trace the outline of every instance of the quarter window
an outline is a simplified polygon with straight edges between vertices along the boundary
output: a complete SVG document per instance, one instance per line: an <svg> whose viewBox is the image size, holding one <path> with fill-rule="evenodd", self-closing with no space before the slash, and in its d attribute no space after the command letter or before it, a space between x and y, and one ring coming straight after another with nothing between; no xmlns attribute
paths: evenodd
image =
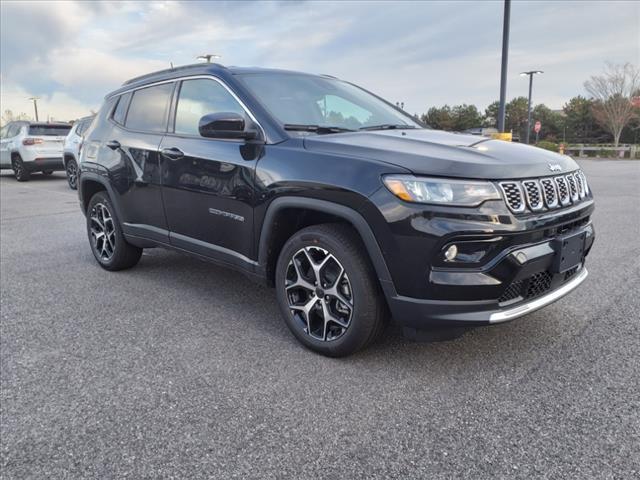
<svg viewBox="0 0 640 480"><path fill-rule="evenodd" d="M127 109L131 95L131 93L127 93L120 96L117 104L112 116L113 120L120 125L124 125Z"/></svg>
<svg viewBox="0 0 640 480"><path fill-rule="evenodd" d="M130 106L126 115L125 126L130 129L135 130L154 132L164 132L173 86L172 82L138 90L133 93Z"/></svg>
<svg viewBox="0 0 640 480"><path fill-rule="evenodd" d="M216 81L207 79L184 80L181 87L177 106L175 122L175 133L180 134L199 136L199 131L198 127L200 119L207 114L223 112L232 112L245 116L245 111L239 103L229 92L226 88Z"/></svg>

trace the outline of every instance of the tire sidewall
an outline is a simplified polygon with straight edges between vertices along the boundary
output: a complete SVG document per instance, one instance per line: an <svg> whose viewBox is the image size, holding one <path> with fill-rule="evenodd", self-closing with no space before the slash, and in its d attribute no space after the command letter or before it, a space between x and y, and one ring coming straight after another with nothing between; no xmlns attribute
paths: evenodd
<svg viewBox="0 0 640 480"><path fill-rule="evenodd" d="M18 156L12 160L12 168L14 172L14 175L17 181L25 181L29 179L30 173L27 171L23 161L20 156ZM18 167L18 169L15 168ZM17 172L20 171L20 173Z"/></svg>
<svg viewBox="0 0 640 480"><path fill-rule="evenodd" d="M326 355L333 356L342 356L358 350L370 336L376 314L377 304L366 278L367 273L357 266L351 256L344 253L341 245L335 238L322 232L308 232L304 230L292 236L286 243L282 250L276 266L275 284L278 303L287 325L297 339L307 347ZM352 290L353 308L351 323L346 331L340 338L330 341L317 340L304 332L298 321L294 319L290 311L285 291L285 280L287 267L293 255L302 248L312 246L321 247L331 253L342 265L349 278Z"/></svg>
<svg viewBox="0 0 640 480"><path fill-rule="evenodd" d="M77 190L77 164L75 160L71 159L66 163L65 168L65 172L66 174L69 187L74 190ZM69 170L68 170L70 165L73 165L75 169L75 185L72 184L71 179L69 175Z"/></svg>

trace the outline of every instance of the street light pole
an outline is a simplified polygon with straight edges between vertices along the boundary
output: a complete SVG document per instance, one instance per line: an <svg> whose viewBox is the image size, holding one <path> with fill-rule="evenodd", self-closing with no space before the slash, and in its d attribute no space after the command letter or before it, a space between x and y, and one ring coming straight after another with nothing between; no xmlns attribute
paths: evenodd
<svg viewBox="0 0 640 480"><path fill-rule="evenodd" d="M532 87L533 75L538 74L542 74L544 71L528 71L526 72L521 72L520 75L523 76L529 76L529 84L528 107L527 131L526 136L526 144L530 143L531 120L531 116L532 110L531 111L532 99Z"/></svg>
<svg viewBox="0 0 640 480"><path fill-rule="evenodd" d="M510 24L510 8L511 0L504 0L504 7L503 29L502 52L501 76L500 89L500 98L498 118L498 130L500 133L504 133L505 125L505 113L506 95L507 75L508 53L509 34Z"/></svg>
<svg viewBox="0 0 640 480"><path fill-rule="evenodd" d="M36 122L39 121L38 114L37 103L37 99L38 101L39 97L30 97L29 100L33 101L35 114L35 120Z"/></svg>

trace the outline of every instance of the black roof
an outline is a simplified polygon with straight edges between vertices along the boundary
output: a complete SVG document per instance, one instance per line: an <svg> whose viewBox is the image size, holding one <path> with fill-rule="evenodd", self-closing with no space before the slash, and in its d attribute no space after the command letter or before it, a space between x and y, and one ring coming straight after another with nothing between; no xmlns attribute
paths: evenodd
<svg viewBox="0 0 640 480"><path fill-rule="evenodd" d="M186 65L153 72L127 80L123 83L122 87L108 94L107 97L136 86L140 86L149 83L176 78L189 75L210 74L239 74L262 73L266 72L300 74L307 75L307 73L287 70L256 67L243 67L231 66L227 67L216 63L198 63L196 64Z"/></svg>

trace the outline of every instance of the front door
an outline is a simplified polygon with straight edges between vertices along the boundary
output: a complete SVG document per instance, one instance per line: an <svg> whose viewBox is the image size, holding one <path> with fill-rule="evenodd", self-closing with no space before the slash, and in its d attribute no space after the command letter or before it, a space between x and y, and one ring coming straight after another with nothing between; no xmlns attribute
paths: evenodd
<svg viewBox="0 0 640 480"><path fill-rule="evenodd" d="M200 136L198 130L198 122L204 115L219 112L234 112L246 116L244 109L229 91L217 80L205 78L182 80L177 98L174 125L169 128L170 132L163 139L160 147L162 162L162 190L171 243L176 246L224 261L245 266L251 263L253 232L254 175L260 149L247 145L245 141L208 139Z"/></svg>

